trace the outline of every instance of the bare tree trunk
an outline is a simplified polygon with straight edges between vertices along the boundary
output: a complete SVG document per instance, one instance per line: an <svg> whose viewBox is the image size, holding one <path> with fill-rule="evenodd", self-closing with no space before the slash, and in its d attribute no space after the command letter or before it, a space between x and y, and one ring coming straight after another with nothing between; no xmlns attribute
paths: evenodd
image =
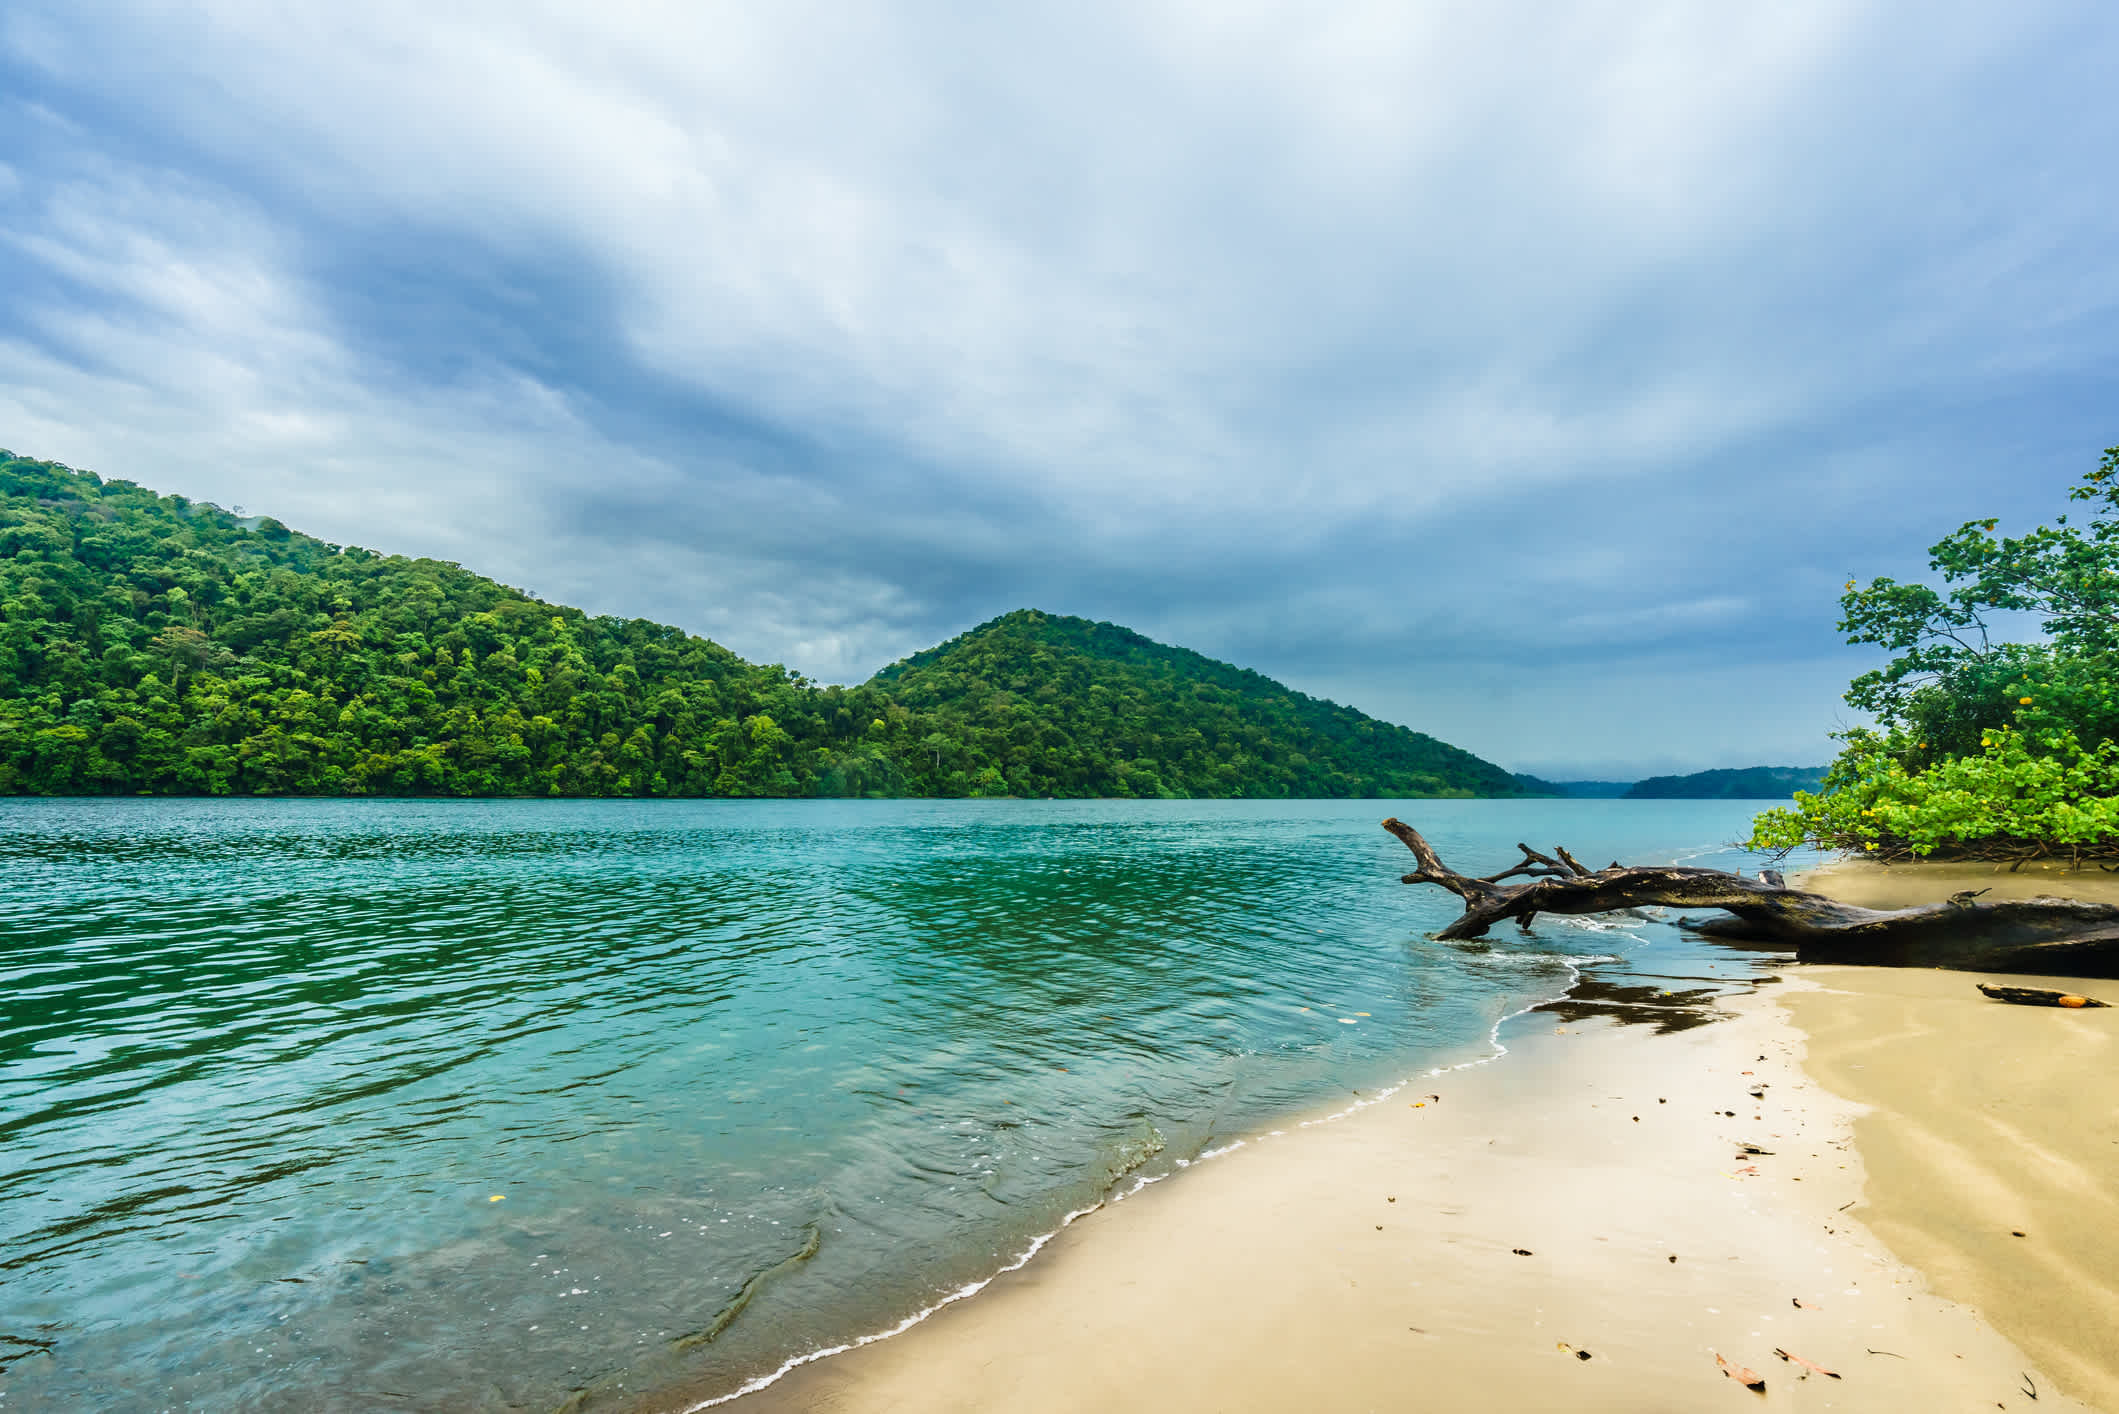
<svg viewBox="0 0 2119 1414"><path fill-rule="evenodd" d="M1420 867L1402 882L1442 886L1464 900L1465 913L1435 937L1448 940L1483 936L1492 925L1514 918L1525 929L1539 912L1581 916L1651 906L1718 909L1728 915L1694 926L1697 932L1722 939L1794 947L1802 962L1836 962L2089 977L2119 977L2119 906L2058 898L1982 902L1968 892L1945 903L1903 910L1873 911L1786 887L1776 873L1754 880L1727 871L1673 866L1586 868L1563 847L1548 856L1519 843L1524 859L1509 869L1484 877L1464 876L1443 864L1430 844L1411 826L1390 818L1382 826L1408 845Z"/></svg>

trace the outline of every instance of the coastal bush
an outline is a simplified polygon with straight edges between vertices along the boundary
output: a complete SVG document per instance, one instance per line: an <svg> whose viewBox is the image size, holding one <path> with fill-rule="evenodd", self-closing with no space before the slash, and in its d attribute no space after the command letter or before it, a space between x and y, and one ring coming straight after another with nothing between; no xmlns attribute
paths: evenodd
<svg viewBox="0 0 2119 1414"><path fill-rule="evenodd" d="M2092 511L2077 525L2064 516L2019 538L1997 538L1994 520L1971 521L1930 549L1930 567L1942 577L1943 589L1882 578L1846 586L1840 626L1850 643L1879 645L1895 654L1884 666L1854 679L1846 700L1875 716L1877 726L1840 733L1844 746L1817 792L1796 792L1793 805L1757 816L1750 847L1779 851L1806 844L1878 857L1999 858L2119 856L2119 502L2119 446L2069 492ZM2045 642L1996 642L1989 626L2003 612L2037 614Z"/></svg>
<svg viewBox="0 0 2119 1414"><path fill-rule="evenodd" d="M2021 856L2030 844L2064 856L2106 852L2119 833L2119 742L2107 740L2087 749L2070 731L2050 732L2038 740L2013 727L1990 730L1975 755L1942 758L1918 769L1907 766L1912 744L1864 729L1847 733L1848 749L1832 764L1820 793L1797 792L1794 807L1769 810L1756 818L1750 847L1784 851L1804 844L1884 856Z"/></svg>

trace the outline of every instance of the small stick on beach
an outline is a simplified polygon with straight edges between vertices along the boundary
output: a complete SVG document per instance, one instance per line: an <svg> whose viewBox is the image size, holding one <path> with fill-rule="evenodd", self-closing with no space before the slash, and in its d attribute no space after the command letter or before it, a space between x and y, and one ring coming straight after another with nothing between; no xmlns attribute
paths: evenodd
<svg viewBox="0 0 2119 1414"><path fill-rule="evenodd" d="M2049 1006L2067 1008L2105 1008L2109 1004L2083 995L2060 992L2056 990L1994 985L1979 983L1978 990L1991 999L2021 1005Z"/></svg>
<svg viewBox="0 0 2119 1414"><path fill-rule="evenodd" d="M1792 1362L1814 1372L1835 1380L1842 1379L1840 1375L1812 1361L1781 1348L1776 1348L1774 1354L1786 1362Z"/></svg>

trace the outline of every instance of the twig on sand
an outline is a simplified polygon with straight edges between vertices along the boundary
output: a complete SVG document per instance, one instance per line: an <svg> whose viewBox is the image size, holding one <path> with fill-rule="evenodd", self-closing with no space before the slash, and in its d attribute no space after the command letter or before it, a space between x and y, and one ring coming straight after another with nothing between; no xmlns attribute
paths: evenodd
<svg viewBox="0 0 2119 1414"><path fill-rule="evenodd" d="M1773 1353L1785 1362L1791 1362L1814 1372L1835 1380L1842 1379L1840 1375L1812 1361L1781 1348L1776 1348Z"/></svg>

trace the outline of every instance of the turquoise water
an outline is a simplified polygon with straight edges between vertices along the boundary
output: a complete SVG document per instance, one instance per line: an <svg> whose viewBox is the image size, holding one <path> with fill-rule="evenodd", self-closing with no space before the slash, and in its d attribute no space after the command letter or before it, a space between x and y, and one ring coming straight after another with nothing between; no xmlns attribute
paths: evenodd
<svg viewBox="0 0 2119 1414"><path fill-rule="evenodd" d="M1752 863L1722 851L1757 807L1735 802L472 802L0 800L0 942L9 968L0 1031L0 1409L554 1408L586 1390L590 1406L675 1380L732 1386L805 1350L885 1327L1010 1260L1068 1213L1283 1115L1487 1051L1498 1020L1565 989L1582 963L1605 982L1679 986L1748 966L1659 922L1541 923L1471 947L1428 940L1459 906L1440 891L1397 884L1411 858L1376 822L1393 811L1420 825L1454 866L1501 868L1519 838L1597 858Z"/></svg>

